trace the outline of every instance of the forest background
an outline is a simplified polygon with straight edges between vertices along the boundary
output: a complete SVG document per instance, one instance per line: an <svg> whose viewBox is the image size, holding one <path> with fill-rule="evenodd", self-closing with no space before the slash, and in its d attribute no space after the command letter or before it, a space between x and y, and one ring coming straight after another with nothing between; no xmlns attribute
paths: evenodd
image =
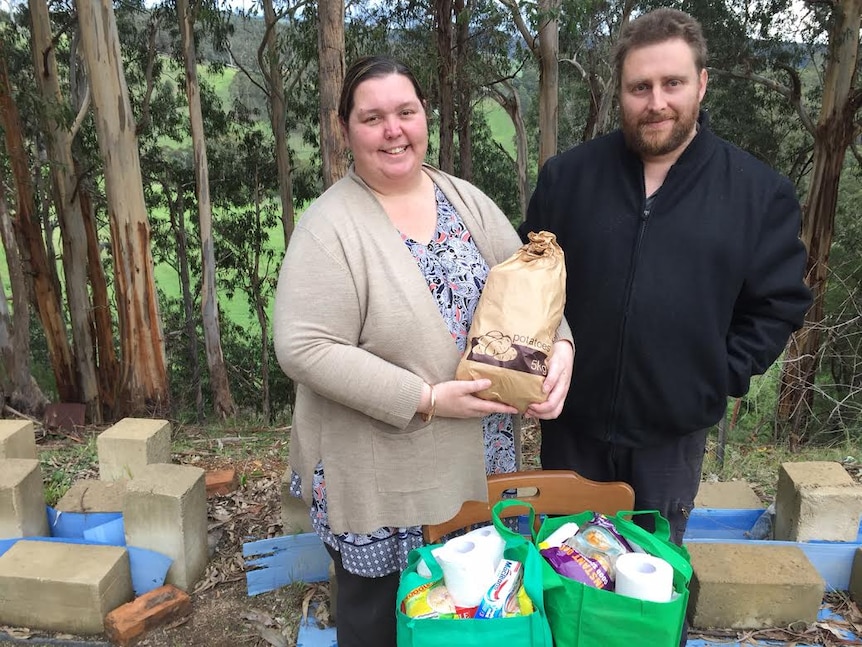
<svg viewBox="0 0 862 647"><path fill-rule="evenodd" d="M803 206L802 237L810 251L807 278L816 298L803 330L794 335L783 358L742 399L730 402L721 434L787 443L788 447L858 441L862 429L862 222L862 157L860 153L862 82L858 65L862 0L696 0L658 3L627 0L537 0L259 1L242 9L214 0L166 0L157 4L95 0L31 0L0 7L0 225L5 263L0 262L0 388L4 414L40 417L49 402L83 403L88 423L103 424L131 415L157 415L190 425L241 419L265 426L288 425L294 388L272 360L270 308L281 257L301 209L346 171L348 161L334 112L345 64L364 53L393 53L411 66L428 92L432 140L428 161L475 183L496 200L514 223L520 222L539 167L550 155L616 128L615 84L608 53L623 24L658 4L680 7L701 20L710 45L710 81L704 105L715 131L791 177Z"/></svg>

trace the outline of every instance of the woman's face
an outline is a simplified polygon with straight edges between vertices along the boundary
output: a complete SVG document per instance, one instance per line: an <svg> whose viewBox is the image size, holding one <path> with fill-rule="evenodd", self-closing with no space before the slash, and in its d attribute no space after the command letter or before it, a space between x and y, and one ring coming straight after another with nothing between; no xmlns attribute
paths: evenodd
<svg viewBox="0 0 862 647"><path fill-rule="evenodd" d="M354 93L352 110L345 128L348 144L353 154L356 173L374 188L396 187L401 183L415 179L419 172L427 150L428 132L425 110L410 80L405 76L394 73L383 77L370 78L357 85Z"/></svg>

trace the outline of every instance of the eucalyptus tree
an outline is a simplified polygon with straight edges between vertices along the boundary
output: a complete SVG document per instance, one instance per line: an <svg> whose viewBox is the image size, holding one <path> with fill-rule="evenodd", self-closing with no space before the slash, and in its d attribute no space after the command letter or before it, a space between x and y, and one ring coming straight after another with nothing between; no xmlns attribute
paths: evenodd
<svg viewBox="0 0 862 647"><path fill-rule="evenodd" d="M44 133L53 187L54 206L60 225L63 247L62 257L73 344L73 351L78 383L78 400L86 405L89 420L102 423L102 409L98 379L91 316L92 304L89 296L88 255L99 255L98 247L89 245L96 239L86 231L94 226L84 202L84 191L76 191L83 179L78 174L72 146L81 118L88 108L88 101L78 107L62 94L53 32L46 0L29 0L31 24L31 45L36 84L42 100L42 128ZM104 280L104 274L92 278ZM78 117L69 123L76 112ZM78 54L71 51L71 58Z"/></svg>
<svg viewBox="0 0 862 647"><path fill-rule="evenodd" d="M319 111L320 135L320 154L322 165L323 186L326 188L345 175L347 170L346 143L343 139L338 117L338 102L345 71L345 13L344 0L319 0L317 4L318 22L318 71L320 104Z"/></svg>
<svg viewBox="0 0 862 647"><path fill-rule="evenodd" d="M538 0L523 7L515 0L500 0L511 12L520 33L537 62L539 67L539 168L549 158L557 153L558 118L559 48L559 15L561 0Z"/></svg>
<svg viewBox="0 0 862 647"><path fill-rule="evenodd" d="M216 258L213 232L206 137L201 106L200 86L197 72L198 58L196 53L195 26L200 11L215 10L200 0L176 0L176 10L179 23L185 75L185 87L189 110L194 163L202 264L201 311L207 360L215 413L222 418L232 417L236 412L236 405L232 396L222 349L218 299L216 284Z"/></svg>
<svg viewBox="0 0 862 647"><path fill-rule="evenodd" d="M27 260L27 272L31 278L33 293L32 300L44 329L52 368L59 396L66 401L76 401L79 393L76 373L71 349L66 334L61 297L51 271L41 228L36 217L36 204L28 154L21 115L14 97L7 63L6 42L4 38L0 43L0 124L3 128L5 146L16 194L16 205L13 218L14 228L17 233L17 243ZM4 237L8 252L9 245Z"/></svg>
<svg viewBox="0 0 862 647"><path fill-rule="evenodd" d="M170 405L163 337L154 277L154 267L150 243L150 230L142 183L136 129L125 75L113 5L105 0L77 0L80 31L94 111L95 122L104 169L104 182L111 227L111 242L114 266L114 286L119 324L121 363L116 389L119 395L117 409L120 416L167 411Z"/></svg>

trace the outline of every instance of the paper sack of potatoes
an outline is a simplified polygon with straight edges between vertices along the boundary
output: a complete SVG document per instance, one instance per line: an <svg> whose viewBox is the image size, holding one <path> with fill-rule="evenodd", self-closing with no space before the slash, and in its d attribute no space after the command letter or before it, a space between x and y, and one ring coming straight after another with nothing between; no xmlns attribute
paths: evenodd
<svg viewBox="0 0 862 647"><path fill-rule="evenodd" d="M484 289L476 308L468 336L467 345L456 370L456 378L464 380L487 378L492 381L491 387L475 394L482 398L509 404L523 413L530 404L544 402L547 396L542 389L556 333L562 319L565 302L566 271L563 252L551 232L528 233L529 242L517 250L511 257L490 269Z"/></svg>

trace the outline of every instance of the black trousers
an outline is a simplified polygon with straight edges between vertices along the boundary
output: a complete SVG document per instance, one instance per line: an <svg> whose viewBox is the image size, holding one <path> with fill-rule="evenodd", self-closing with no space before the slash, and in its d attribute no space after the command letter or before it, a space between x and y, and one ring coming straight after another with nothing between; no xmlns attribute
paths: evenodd
<svg viewBox="0 0 862 647"><path fill-rule="evenodd" d="M669 521L671 540L681 546L683 537L700 483L708 429L691 433L672 442L653 447L633 448L598 440L572 430L567 433L558 428L543 431L540 456L543 469L570 469L587 478L598 481L625 481L635 489L635 510L657 510ZM654 519L639 515L633 519L647 530L654 531ZM688 626L686 622L683 628L680 646L686 645Z"/></svg>
<svg viewBox="0 0 862 647"><path fill-rule="evenodd" d="M359 576L344 569L339 552L326 544L327 550L333 559L337 583L336 612L336 631L338 647L396 647L396 618L395 609L400 573L396 572L386 576L377 578Z"/></svg>

